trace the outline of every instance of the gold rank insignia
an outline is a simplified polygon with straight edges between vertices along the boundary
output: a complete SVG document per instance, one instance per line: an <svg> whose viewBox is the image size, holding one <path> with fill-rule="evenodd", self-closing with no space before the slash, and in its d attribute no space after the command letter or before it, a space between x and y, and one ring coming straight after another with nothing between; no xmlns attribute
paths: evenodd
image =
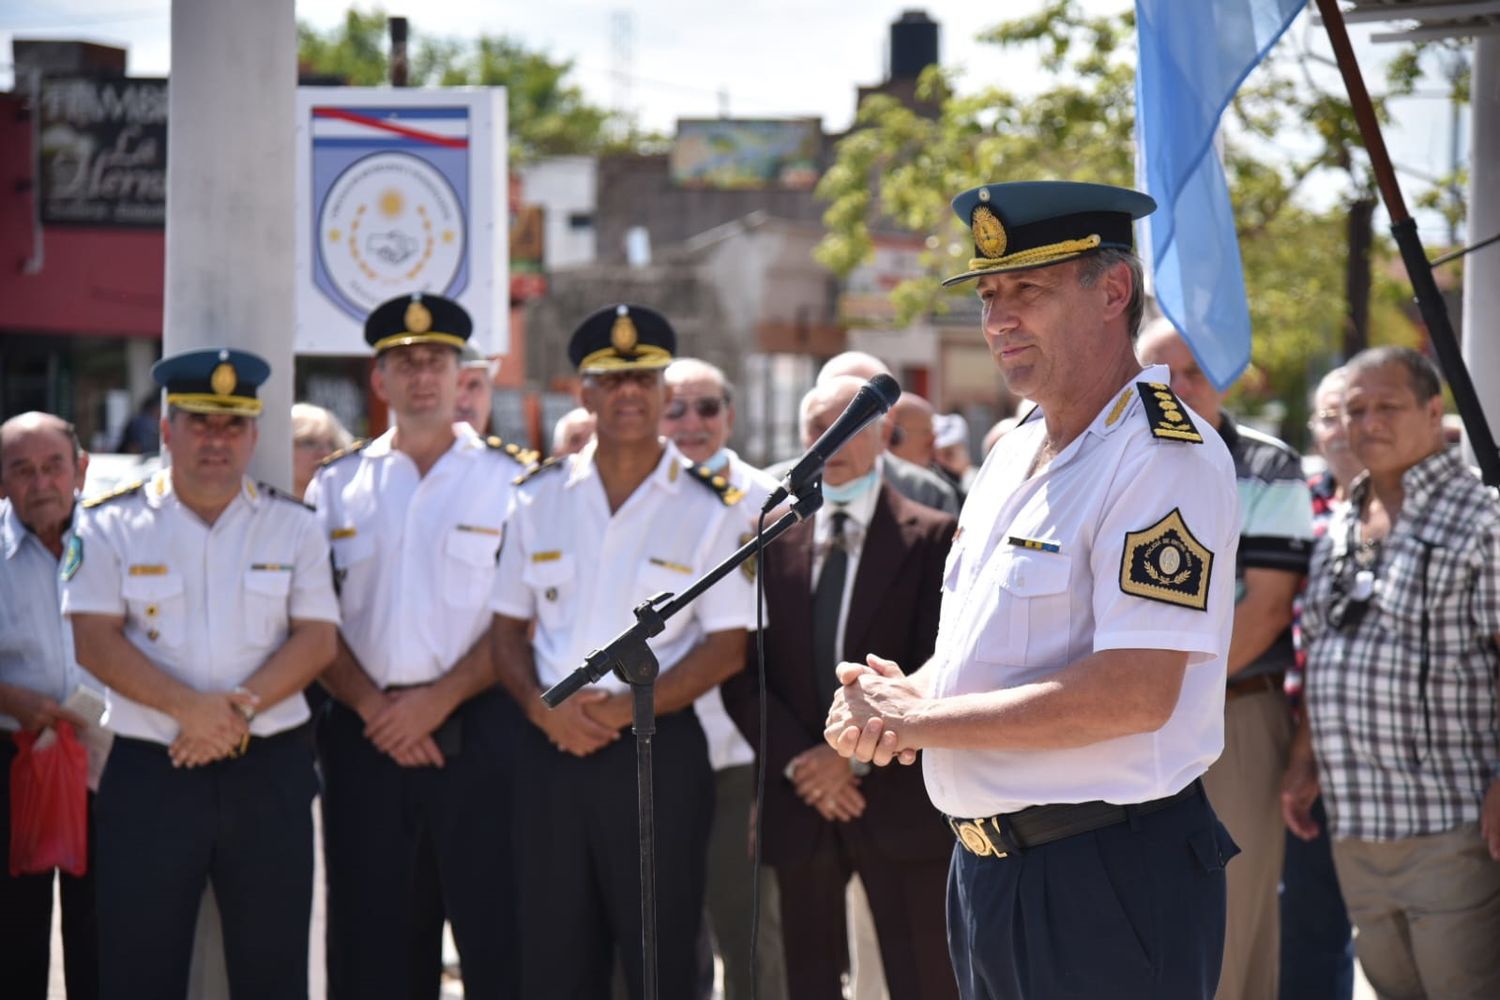
<svg viewBox="0 0 1500 1000"><path fill-rule="evenodd" d="M729 484L728 480L723 476L715 473L705 465L692 465L688 467L693 478L716 493L725 506L735 506L744 496L743 491Z"/></svg>
<svg viewBox="0 0 1500 1000"><path fill-rule="evenodd" d="M617 317L612 324L610 338L612 347L617 351L623 353L632 353L637 346L639 339L638 331L625 306L618 306Z"/></svg>
<svg viewBox="0 0 1500 1000"><path fill-rule="evenodd" d="M236 371L231 363L225 361L218 364L213 370L210 377L210 387L216 395L223 396L232 395L238 383Z"/></svg>
<svg viewBox="0 0 1500 1000"><path fill-rule="evenodd" d="M1153 436L1157 437L1194 443L1203 443L1202 435L1196 429L1180 401L1166 384L1157 382L1137 382L1136 386L1144 405Z"/></svg>
<svg viewBox="0 0 1500 1000"><path fill-rule="evenodd" d="M404 321L408 332L415 334L422 334L427 332L432 328L433 320L431 312L420 300L410 302L404 313Z"/></svg>
<svg viewBox="0 0 1500 1000"><path fill-rule="evenodd" d="M1008 241L1005 229L1000 220L990 208L980 205L974 209L971 218L971 229L975 245L986 258L998 259L1004 256Z"/></svg>
<svg viewBox="0 0 1500 1000"><path fill-rule="evenodd" d="M1124 593L1143 598L1200 610L1207 610L1213 553L1200 543L1187 527L1178 508L1154 524L1144 529L1126 533L1121 564L1120 586Z"/></svg>

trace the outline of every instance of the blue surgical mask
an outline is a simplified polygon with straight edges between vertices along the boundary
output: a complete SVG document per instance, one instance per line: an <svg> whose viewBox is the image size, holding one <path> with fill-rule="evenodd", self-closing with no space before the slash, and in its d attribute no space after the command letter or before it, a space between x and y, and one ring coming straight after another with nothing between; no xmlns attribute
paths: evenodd
<svg viewBox="0 0 1500 1000"><path fill-rule="evenodd" d="M726 448L722 447L702 463L713 472L720 472L727 466L729 459L729 455Z"/></svg>
<svg viewBox="0 0 1500 1000"><path fill-rule="evenodd" d="M849 504L863 496L876 484L879 478L878 469L873 469L863 476L839 485L823 484L822 491L826 503Z"/></svg>

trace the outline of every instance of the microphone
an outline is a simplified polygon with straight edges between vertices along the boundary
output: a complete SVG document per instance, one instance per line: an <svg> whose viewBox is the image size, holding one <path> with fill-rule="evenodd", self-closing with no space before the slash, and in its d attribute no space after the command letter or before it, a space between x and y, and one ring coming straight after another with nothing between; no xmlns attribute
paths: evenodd
<svg viewBox="0 0 1500 1000"><path fill-rule="evenodd" d="M892 376L882 373L873 377L861 387L847 408L795 464L778 487L767 499L762 512L769 512L789 496L794 496L819 476L827 460L870 423L888 411L901 395L900 386Z"/></svg>

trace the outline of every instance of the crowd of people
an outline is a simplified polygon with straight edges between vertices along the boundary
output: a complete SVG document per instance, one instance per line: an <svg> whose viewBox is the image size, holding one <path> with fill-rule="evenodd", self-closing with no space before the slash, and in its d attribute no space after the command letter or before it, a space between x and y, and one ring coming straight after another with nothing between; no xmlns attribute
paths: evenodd
<svg viewBox="0 0 1500 1000"><path fill-rule="evenodd" d="M976 468L967 423L909 392L825 462L819 510L702 596L654 638L656 922L661 997L708 998L719 963L725 1000L1114 997L1336 1000L1352 996L1355 958L1382 999L1500 997L1500 502L1445 441L1439 372L1418 350L1381 346L1353 357L1317 385L1308 431L1324 468L1310 482L1294 448L1231 417L1180 332L1147 311L1130 225L1153 208L1145 195L1096 185L986 184L954 198L977 255L951 282L975 282L987 345L1022 410L986 435ZM539 697L628 624L642 600L680 590L745 543L790 463L760 471L734 451L735 387L720 368L681 353L671 319L644 305L613 303L581 320L568 343L581 405L558 421L547 460L489 432L489 362L470 348L471 318L455 301L419 293L387 301L366 322L374 392L392 416L386 433L356 442L326 409L293 407L294 488L287 493L249 478L267 363L233 347L176 354L157 363L165 467L144 481L83 500L88 456L61 417L27 412L0 426L0 728L26 734L99 728L73 693L98 691L113 744L89 801L87 873L58 873L69 997L185 997L202 894L213 887L233 997L305 997L314 870L313 800L321 810L330 998L436 998L448 925L468 998L641 998L644 972L632 687L610 674L551 709ZM0 878L0 982L7 997L46 997L55 873L14 866ZM850 351L826 362L800 404L804 443L823 435L884 363ZM10 840L12 739L0 740L0 840Z"/></svg>

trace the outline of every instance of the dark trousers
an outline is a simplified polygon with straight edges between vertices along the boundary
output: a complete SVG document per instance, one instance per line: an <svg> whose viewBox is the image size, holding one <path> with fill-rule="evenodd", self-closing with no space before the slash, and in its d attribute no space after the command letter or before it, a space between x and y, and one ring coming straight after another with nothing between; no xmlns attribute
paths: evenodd
<svg viewBox="0 0 1500 1000"><path fill-rule="evenodd" d="M1000 857L977 857L955 846L949 881L948 910L949 946L963 1000L1099 1000L1210 1000L1216 990L1222 958L1226 916L1225 864L1238 850L1201 793L1149 814L1133 813L1129 821Z"/></svg>
<svg viewBox="0 0 1500 1000"><path fill-rule="evenodd" d="M517 818L518 855L525 860L520 873L521 905L528 918L522 924L523 996L551 1000L597 1000L610 996L611 970L618 953L631 998L642 1000L640 863L635 740L631 734L582 759L556 750L541 731L527 725L521 744ZM713 779L702 729L691 707L659 718L653 744L657 920L660 1000L692 1000L696 995L696 944L702 918L706 848L713 808Z"/></svg>
<svg viewBox="0 0 1500 1000"><path fill-rule="evenodd" d="M334 703L320 723L318 743L324 778L322 809L328 897L327 950L329 997L338 1000L436 995L442 913L446 913L459 951L466 996L481 1000L516 997L519 957L511 826L515 736L521 716L507 695L491 690L469 700L454 713L458 736L447 744L444 767L401 768L365 738L361 719L346 707Z"/></svg>
<svg viewBox="0 0 1500 1000"><path fill-rule="evenodd" d="M212 883L220 912L229 989L234 1000L306 997L313 862L311 802L316 790L309 733L305 726L272 737L252 739L245 756L190 769L174 768L164 745L117 737L96 796L97 875L101 994L105 999L185 998L197 918L206 883Z"/></svg>
<svg viewBox="0 0 1500 1000"><path fill-rule="evenodd" d="M858 873L864 885L879 942L881 961L890 995L913 1000L945 1000L958 996L943 930L947 861L893 859L876 849L859 822L824 824L811 858L804 864L776 866L782 909L782 930L789 1000L814 1000L840 996L840 977L848 968L845 891L852 875Z"/></svg>
<svg viewBox="0 0 1500 1000"><path fill-rule="evenodd" d="M46 1000L50 958L54 872L10 877L7 861L10 841L10 769L18 750L8 734L0 733L0 943L0 992L17 1000ZM68 995L74 998L93 998L98 996L98 943L95 906L94 867L95 832L92 819L93 794L89 794L89 862L83 877L57 872L62 905L63 962Z"/></svg>
<svg viewBox="0 0 1500 1000"><path fill-rule="evenodd" d="M1321 797L1313 805L1312 816L1322 829L1318 837L1309 843L1287 832L1280 903L1281 927L1281 967L1279 995L1282 1000L1350 1000L1354 981L1354 948L1350 920L1345 907L1333 861L1326 814Z"/></svg>

